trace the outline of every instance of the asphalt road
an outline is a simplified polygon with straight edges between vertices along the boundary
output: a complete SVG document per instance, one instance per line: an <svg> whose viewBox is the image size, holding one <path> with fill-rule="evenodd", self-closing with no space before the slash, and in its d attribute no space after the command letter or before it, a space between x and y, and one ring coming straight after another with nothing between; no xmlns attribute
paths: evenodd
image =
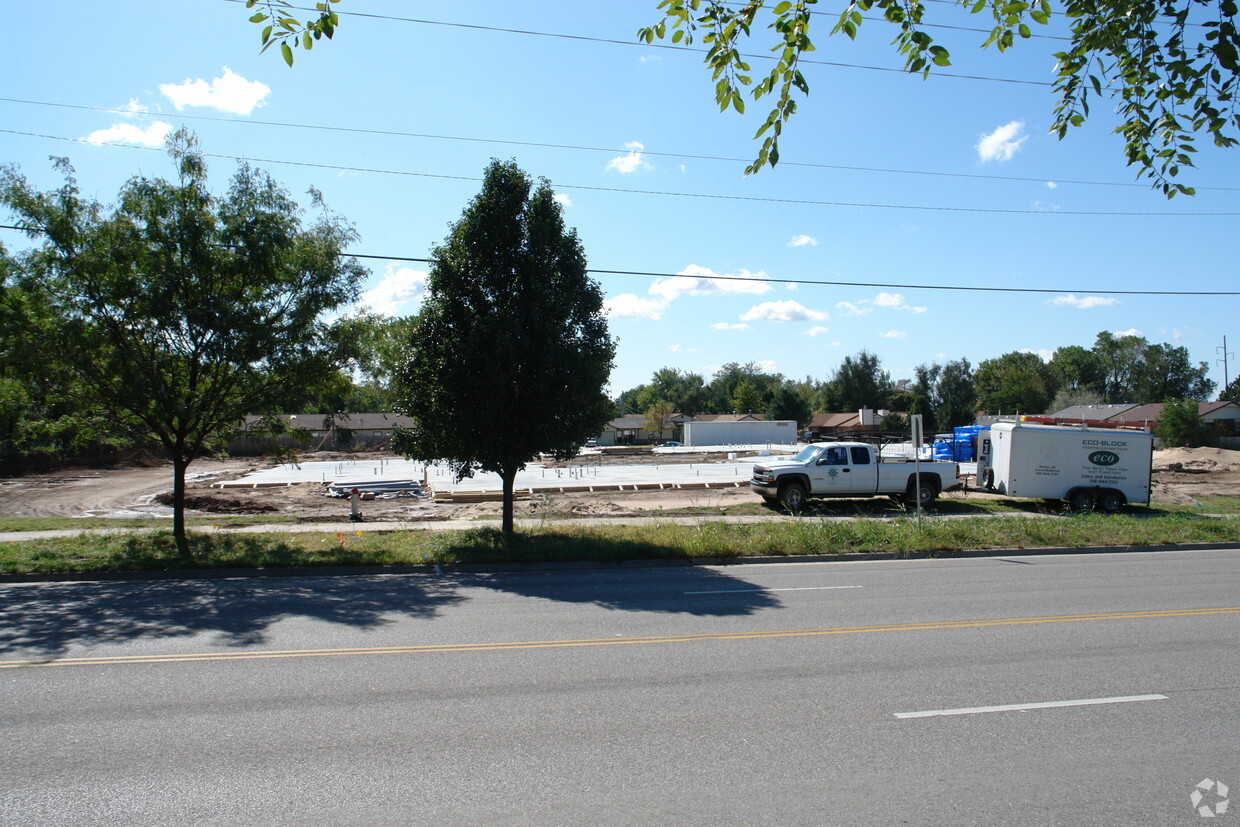
<svg viewBox="0 0 1240 827"><path fill-rule="evenodd" d="M1240 824L1240 554L1234 550L926 561L842 562L473 575L408 575L0 585L0 824L650 824ZM1230 811L1204 822L1193 805L1221 810L1218 780L1230 788Z"/></svg>

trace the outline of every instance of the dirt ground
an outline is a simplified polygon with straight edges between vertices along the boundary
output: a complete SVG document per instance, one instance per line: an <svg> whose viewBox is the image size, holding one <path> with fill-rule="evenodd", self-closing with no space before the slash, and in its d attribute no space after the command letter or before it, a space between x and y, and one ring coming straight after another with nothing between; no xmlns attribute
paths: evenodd
<svg viewBox="0 0 1240 827"><path fill-rule="evenodd" d="M81 517L167 514L172 481L170 466L109 469L75 469L18 478L0 479L0 515ZM346 500L327 498L318 483L254 490L212 489L210 482L235 478L270 464L262 459L202 459L191 464L187 501L195 512L221 514L292 514L305 521L333 521L347 519L349 506ZM655 516L662 511L684 509L721 510L757 501L745 486L740 488L538 495L517 501L516 515L527 517L542 514L621 517ZM1191 504L1203 496L1240 496L1240 452L1213 448L1159 450L1154 457L1152 501L1157 504ZM362 511L367 521L415 521L465 519L500 513L499 502L444 503L404 498L363 502ZM598 462L628 464L655 460L647 451L598 458ZM702 456L690 454L675 459L659 455L660 465L670 461L701 462ZM334 454L303 455L303 461L331 461L342 457ZM347 458L371 458L350 453ZM967 496L984 496L971 491Z"/></svg>

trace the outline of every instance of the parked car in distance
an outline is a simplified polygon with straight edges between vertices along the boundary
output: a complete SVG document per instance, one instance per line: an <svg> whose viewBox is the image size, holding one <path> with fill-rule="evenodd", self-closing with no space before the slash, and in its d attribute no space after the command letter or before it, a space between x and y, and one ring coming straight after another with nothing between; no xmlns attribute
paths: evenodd
<svg viewBox="0 0 1240 827"><path fill-rule="evenodd" d="M668 441L655 447L665 448L684 447L682 442L675 441Z"/></svg>
<svg viewBox="0 0 1240 827"><path fill-rule="evenodd" d="M585 447L592 448L597 447L598 443L596 438L588 438L585 443Z"/></svg>

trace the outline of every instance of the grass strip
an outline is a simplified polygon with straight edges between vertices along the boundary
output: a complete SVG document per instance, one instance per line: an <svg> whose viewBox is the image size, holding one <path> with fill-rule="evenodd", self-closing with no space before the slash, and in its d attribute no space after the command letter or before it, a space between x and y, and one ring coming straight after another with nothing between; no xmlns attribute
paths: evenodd
<svg viewBox="0 0 1240 827"><path fill-rule="evenodd" d="M872 552L947 554L964 549L1159 545L1210 542L1240 542L1240 517L1207 518L1193 514L1163 514L1155 516L1112 516L1084 514L1057 516L923 518L920 528L914 518L837 520L802 517L759 524L733 525L705 520L695 525L648 522L603 526L554 526L520 531L509 536L490 526L460 531L411 531L336 533L194 533L190 535L193 560L179 555L168 530L40 539L0 544L0 574L144 571L183 569L595 561L602 562L661 559L736 559L758 556L831 555Z"/></svg>

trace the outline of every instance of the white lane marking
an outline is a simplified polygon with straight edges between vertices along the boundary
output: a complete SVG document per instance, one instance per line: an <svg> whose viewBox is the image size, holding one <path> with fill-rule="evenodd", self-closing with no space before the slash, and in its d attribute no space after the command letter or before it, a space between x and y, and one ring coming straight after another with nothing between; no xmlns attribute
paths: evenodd
<svg viewBox="0 0 1240 827"><path fill-rule="evenodd" d="M1147 694L1142 695L1060 701L1002 705L995 706L894 713L896 718L915 718L975 714L1009 711L1020 711L1036 709L1134 702L1169 699L1163 694Z"/></svg>
<svg viewBox="0 0 1240 827"><path fill-rule="evenodd" d="M849 586L811 587L779 588L761 588L722 590L690 591L684 592L685 595L706 594L743 593L764 592L772 592L816 590L858 589L863 587L858 585L853 585Z"/></svg>

